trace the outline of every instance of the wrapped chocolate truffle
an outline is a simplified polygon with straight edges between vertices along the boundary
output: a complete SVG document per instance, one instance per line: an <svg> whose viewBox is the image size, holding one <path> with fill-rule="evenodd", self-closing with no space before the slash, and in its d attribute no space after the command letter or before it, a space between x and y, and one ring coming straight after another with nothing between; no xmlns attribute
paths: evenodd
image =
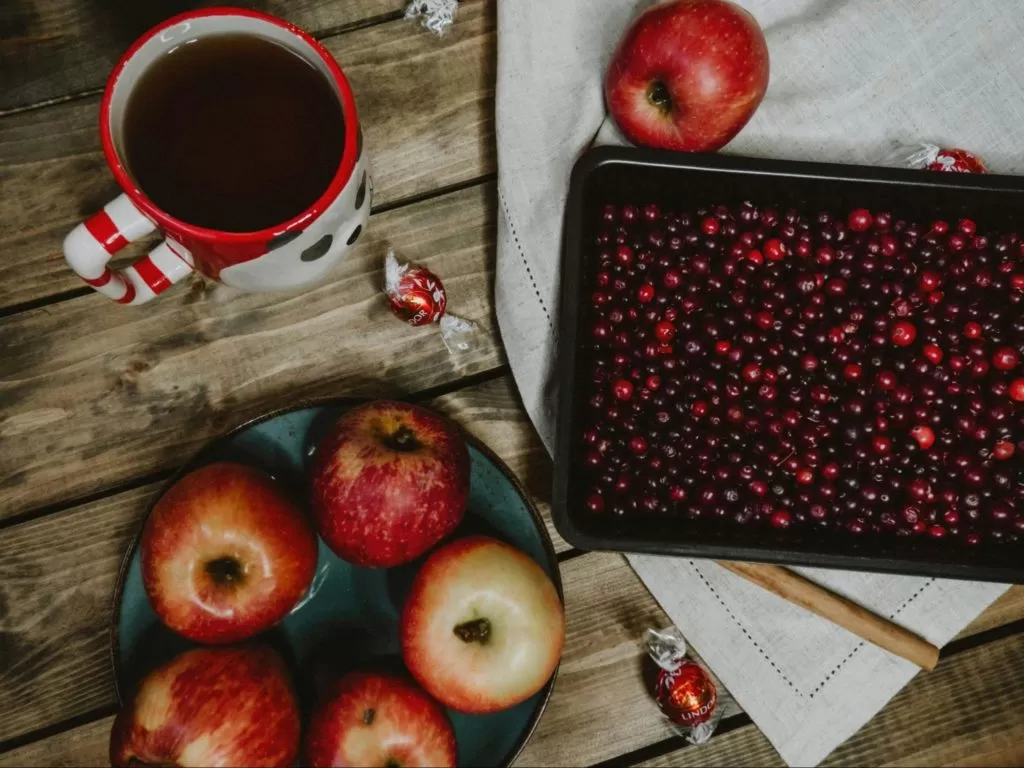
<svg viewBox="0 0 1024 768"><path fill-rule="evenodd" d="M988 169L980 157L966 150L955 148L945 148L929 143L895 144L883 164L892 166L946 172L969 173L987 173Z"/></svg>
<svg viewBox="0 0 1024 768"><path fill-rule="evenodd" d="M717 688L709 673L700 662L687 657L685 641L680 633L674 629L659 631L651 629L645 633L644 642L648 653L659 668L653 692L660 709L673 724L674 728L692 744L701 744L709 740L721 719L722 713L719 706Z"/></svg>
<svg viewBox="0 0 1024 768"><path fill-rule="evenodd" d="M399 263L393 249L389 249L385 259L385 270L384 291L391 310L396 316L410 325L418 327L437 323L444 342L450 353L464 353L472 350L477 332L476 324L447 312L448 303L446 291L442 282L433 272L419 265Z"/></svg>

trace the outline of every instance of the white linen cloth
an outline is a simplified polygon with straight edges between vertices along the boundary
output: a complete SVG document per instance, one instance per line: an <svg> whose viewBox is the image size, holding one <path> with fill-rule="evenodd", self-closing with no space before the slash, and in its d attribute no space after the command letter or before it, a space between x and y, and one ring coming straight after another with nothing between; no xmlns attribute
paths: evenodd
<svg viewBox="0 0 1024 768"><path fill-rule="evenodd" d="M1024 19L1018 0L739 0L764 27L771 58L771 80L766 99L748 126L724 151L751 156L845 162L872 163L889 154L893 142L928 141L978 152L994 172L1024 172L1020 149L1024 141ZM603 74L616 42L640 6L637 0L508 0L498 3L497 127L499 162L499 235L496 286L497 315L508 357L526 408L549 450L553 445L555 389L550 379L556 339L561 226L570 169L581 152L593 143L622 141L606 116L602 92ZM865 723L917 672L916 668L767 593L708 562L631 555L630 562L657 600L790 765L815 765ZM804 574L942 646L1006 589L1001 585L802 569Z"/></svg>

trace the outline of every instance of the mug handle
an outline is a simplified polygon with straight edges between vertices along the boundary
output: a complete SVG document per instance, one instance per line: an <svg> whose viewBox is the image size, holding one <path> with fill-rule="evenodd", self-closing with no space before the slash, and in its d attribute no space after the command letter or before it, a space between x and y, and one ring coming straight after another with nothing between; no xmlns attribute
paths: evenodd
<svg viewBox="0 0 1024 768"><path fill-rule="evenodd" d="M99 212L74 228L66 237L63 244L64 259L86 284L120 304L135 305L146 303L194 270L194 263L190 254L181 247L173 248L166 239L132 265L122 270L111 269L108 264L112 256L132 242L152 233L156 228L153 222L143 215L123 192Z"/></svg>

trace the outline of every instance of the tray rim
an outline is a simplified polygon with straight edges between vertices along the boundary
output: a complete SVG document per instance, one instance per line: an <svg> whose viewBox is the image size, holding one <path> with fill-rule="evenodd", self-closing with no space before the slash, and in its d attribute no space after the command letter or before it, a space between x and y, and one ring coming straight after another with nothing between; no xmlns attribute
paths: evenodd
<svg viewBox="0 0 1024 768"><path fill-rule="evenodd" d="M657 540L626 536L614 538L587 533L575 525L568 508L577 351L582 245L586 184L592 174L609 165L624 165L676 170L693 170L737 176L754 175L847 182L864 182L970 191L999 191L1024 195L1024 177L994 174L927 173L919 170L821 162L767 159L734 155L679 153L631 147L605 146L589 148L573 165L564 215L561 254L556 378L557 405L551 514L556 529L565 540L579 549L742 561L1005 583L1024 583L1024 561L1019 567L946 562L890 556L816 553L784 548Z"/></svg>
<svg viewBox="0 0 1024 768"><path fill-rule="evenodd" d="M124 707L128 699L124 686L120 649L119 616L127 575L140 541L142 531L155 505L172 486L186 474L203 465L204 457L213 452L222 443L253 427L284 415L312 408L351 408L382 399L367 397L328 396L301 400L295 404L263 412L208 440L172 473L149 503L120 562L111 603L109 624L110 652L114 688L119 712ZM521 499L540 534L546 558L551 569L551 577L564 610L565 600L559 560L543 517L523 485L503 460L488 446L451 417L435 409L426 409L456 428L466 441L486 458L505 476ZM532 737L550 701L561 667L561 658L541 692L541 696L520 736L498 764L502 766L509 766L516 760ZM392 399L396 401L426 407L410 400Z"/></svg>

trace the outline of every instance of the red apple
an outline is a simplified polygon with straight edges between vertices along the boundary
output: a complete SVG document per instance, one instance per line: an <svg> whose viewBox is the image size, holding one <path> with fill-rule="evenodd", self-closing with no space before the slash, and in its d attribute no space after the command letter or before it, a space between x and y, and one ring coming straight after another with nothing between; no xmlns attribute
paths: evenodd
<svg viewBox="0 0 1024 768"><path fill-rule="evenodd" d="M378 401L359 406L343 415L316 449L312 471L312 505L319 534L336 554L359 566L390 568L419 557L458 526L468 503L470 463L467 446L458 429L443 417L423 408L400 402Z"/></svg>
<svg viewBox="0 0 1024 768"><path fill-rule="evenodd" d="M205 643L229 643L245 639L276 624L297 604L311 583L317 562L317 542L311 526L300 510L267 474L251 467L227 462L208 465L186 475L160 498L146 522L140 542L143 583L155 612L168 627L193 640Z"/></svg>
<svg viewBox="0 0 1024 768"><path fill-rule="evenodd" d="M406 768L456 765L456 744L453 729L441 707L413 682L394 675L354 671L334 683L317 705L311 718L305 742L305 757L310 766L400 766Z"/></svg>
<svg viewBox="0 0 1024 768"><path fill-rule="evenodd" d="M111 732L110 759L113 766L148 764L188 766L289 766L295 762L300 746L300 722L298 706L284 663L276 652L263 646L204 648L187 651L150 673L142 682L132 701L117 715Z"/></svg>
<svg viewBox="0 0 1024 768"><path fill-rule="evenodd" d="M432 553L416 576L401 617L400 630L403 658L409 671L428 692L448 707L465 713L487 713L509 708L529 698L543 687L557 667L564 642L564 615L557 589L541 567L522 552L495 539L482 536L471 536L448 543Z"/></svg>
<svg viewBox="0 0 1024 768"><path fill-rule="evenodd" d="M725 0L676 0L655 5L636 18L620 43L606 75L605 90L607 106L620 129L633 143L656 148L689 151L714 151L725 145L743 128L762 101L769 81L769 59L766 41L755 19L745 10Z"/></svg>

